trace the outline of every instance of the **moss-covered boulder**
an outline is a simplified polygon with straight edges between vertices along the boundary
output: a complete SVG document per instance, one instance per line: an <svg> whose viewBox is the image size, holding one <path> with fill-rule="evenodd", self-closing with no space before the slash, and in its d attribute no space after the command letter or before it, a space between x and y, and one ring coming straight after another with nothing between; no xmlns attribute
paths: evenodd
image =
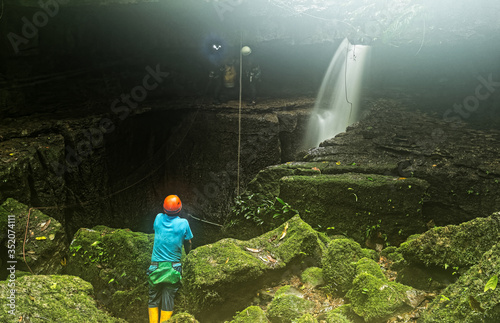
<svg viewBox="0 0 500 323"><path fill-rule="evenodd" d="M250 306L245 309L236 315L230 323L266 323L269 321L268 320L264 311L258 306Z"/></svg>
<svg viewBox="0 0 500 323"><path fill-rule="evenodd" d="M372 253L366 249L362 249L358 243L349 239L335 239L328 244L327 251L323 256L322 261L323 276L325 281L334 292L341 295L345 294L351 287L356 274L356 262L363 257L369 257Z"/></svg>
<svg viewBox="0 0 500 323"><path fill-rule="evenodd" d="M381 236L392 244L399 244L408 236L415 233L420 233L426 230L425 222L422 216L422 202L426 191L429 185L426 181L415 178L398 179L397 177L372 174L346 173L345 174L306 176L287 176L280 179L280 196L283 200L287 201L302 214L305 221L313 226L334 227L332 233L346 233L358 242L364 243L367 237Z"/></svg>
<svg viewBox="0 0 500 323"><path fill-rule="evenodd" d="M93 297L93 288L91 284L78 277L63 275L28 275L15 280L15 294L12 293L13 288L10 281L0 281L0 305L3 309L0 313L0 322L18 322L20 317L23 317L23 322L33 322L41 320L49 322L78 322L101 323L127 323L124 320L115 318L98 308ZM15 302L15 312L10 312L13 308L8 305Z"/></svg>
<svg viewBox="0 0 500 323"><path fill-rule="evenodd" d="M338 312L334 311L330 311L327 315L326 320L327 323L350 323L353 321L351 321L344 315Z"/></svg>
<svg viewBox="0 0 500 323"><path fill-rule="evenodd" d="M96 291L96 296L98 300L108 307L115 316L123 318L131 322L147 322L147 305L148 297L147 282L145 273L150 264L150 260L155 235L131 231L127 229L114 229L103 226L97 226L92 229L81 228L75 235L70 247L70 253L67 268L67 274L78 276L92 283Z"/></svg>
<svg viewBox="0 0 500 323"><path fill-rule="evenodd" d="M287 323L296 322L296 320L302 317L314 308L314 302L305 299L297 294L295 290L289 286L283 286L276 292L275 296L267 308L267 316L270 321L274 323Z"/></svg>
<svg viewBox="0 0 500 323"><path fill-rule="evenodd" d="M33 208L30 213L29 207L13 199L9 198L0 206L0 231L6 233L8 238L5 242L5 247L16 252L8 254L9 259L3 258L8 255L2 255L2 263L8 260L17 260L16 269L24 271L29 271L30 267L34 274L60 274L63 270L63 266L66 261L68 243L63 226L56 220L46 215L39 210ZM2 266L1 278L5 279L6 275L5 266ZM23 257L23 246L26 229L28 230L24 247L25 257ZM13 239L15 242L15 249L10 249L10 246L14 246ZM29 225L27 229L28 216L29 213ZM23 258L27 259L25 263Z"/></svg>
<svg viewBox="0 0 500 323"><path fill-rule="evenodd" d="M354 312L352 304L344 304L340 306L328 312L327 311L326 319L327 323L352 323L350 322L359 323L365 323L364 319L358 315Z"/></svg>
<svg viewBox="0 0 500 323"><path fill-rule="evenodd" d="M291 219L276 229L248 241L242 241L234 239L224 239L212 244L199 247L192 251L186 258L184 269L184 283L183 294L186 310L198 316L202 314L208 321L226 320L231 318L235 312L244 308L250 304L257 291L267 283L274 283L281 278L286 271L297 266L305 268L319 264L323 252L326 248L323 236L319 234L297 216Z"/></svg>
<svg viewBox="0 0 500 323"><path fill-rule="evenodd" d="M356 276L361 274L364 273L368 273L374 276L379 279L383 280L387 279L386 278L381 269L378 263L376 262L372 259L365 258L361 258L355 265L356 269Z"/></svg>
<svg viewBox="0 0 500 323"><path fill-rule="evenodd" d="M473 266L454 283L450 285L439 294L422 315L421 322L426 323L478 322L500 322L500 289L496 285L500 271L500 244L496 244L492 249L483 254L478 263Z"/></svg>
<svg viewBox="0 0 500 323"><path fill-rule="evenodd" d="M308 267L301 275L301 279L304 284L309 287L314 288L319 286L324 285L325 282L323 276L323 272L322 268L316 267Z"/></svg>
<svg viewBox="0 0 500 323"><path fill-rule="evenodd" d="M318 323L318 321L312 314L308 313L305 314L293 322L296 323Z"/></svg>
<svg viewBox="0 0 500 323"><path fill-rule="evenodd" d="M469 267L477 263L484 253L490 249L498 240L500 236L500 211L485 218L479 218L457 225L450 225L442 227L436 227L422 234L410 237L406 242L402 243L398 250L410 265L418 265L443 267L447 267L451 268L456 267Z"/></svg>
<svg viewBox="0 0 500 323"><path fill-rule="evenodd" d="M356 276L352 284L352 287L346 295L351 302L354 312L358 315L364 318L366 322L384 322L391 317L406 311L413 310L407 295L407 292L411 291L411 287L406 286L398 283L388 282L387 280L378 278L369 273L364 272Z"/></svg>
<svg viewBox="0 0 500 323"><path fill-rule="evenodd" d="M199 323L199 321L192 315L188 313L174 313L171 317L167 322L168 323Z"/></svg>

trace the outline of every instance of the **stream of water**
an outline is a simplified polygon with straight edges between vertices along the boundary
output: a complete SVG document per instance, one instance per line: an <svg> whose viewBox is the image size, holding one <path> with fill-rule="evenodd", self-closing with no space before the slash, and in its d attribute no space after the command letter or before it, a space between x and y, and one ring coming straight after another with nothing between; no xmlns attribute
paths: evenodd
<svg viewBox="0 0 500 323"><path fill-rule="evenodd" d="M359 105L365 67L369 57L370 47L362 45L353 45L345 38L336 51L330 63L317 96L312 114L310 118L304 144L305 148L317 147L323 141L333 137L339 133L344 132L348 126L358 120Z"/></svg>

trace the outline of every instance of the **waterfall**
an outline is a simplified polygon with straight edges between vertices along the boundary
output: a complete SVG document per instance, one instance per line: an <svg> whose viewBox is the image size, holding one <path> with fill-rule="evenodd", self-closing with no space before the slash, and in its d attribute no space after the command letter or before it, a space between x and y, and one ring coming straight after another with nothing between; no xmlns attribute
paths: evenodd
<svg viewBox="0 0 500 323"><path fill-rule="evenodd" d="M370 46L358 45L353 45L345 38L336 51L332 59L321 84L309 122L304 143L305 148L317 147L323 141L333 137L339 133L344 132L349 125L357 121L362 84L364 67L370 50Z"/></svg>

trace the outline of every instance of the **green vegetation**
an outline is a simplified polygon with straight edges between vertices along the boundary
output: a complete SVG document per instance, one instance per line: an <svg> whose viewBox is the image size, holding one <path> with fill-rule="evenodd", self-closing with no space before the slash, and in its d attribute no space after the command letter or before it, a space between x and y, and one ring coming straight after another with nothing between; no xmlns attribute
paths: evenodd
<svg viewBox="0 0 500 323"><path fill-rule="evenodd" d="M266 229L272 229L294 215L300 213L280 198L276 197L270 199L263 195L259 194L251 194L243 197L239 196L235 199L235 204L232 210L233 214L232 218L236 221L243 219L250 221L260 226L266 224Z"/></svg>

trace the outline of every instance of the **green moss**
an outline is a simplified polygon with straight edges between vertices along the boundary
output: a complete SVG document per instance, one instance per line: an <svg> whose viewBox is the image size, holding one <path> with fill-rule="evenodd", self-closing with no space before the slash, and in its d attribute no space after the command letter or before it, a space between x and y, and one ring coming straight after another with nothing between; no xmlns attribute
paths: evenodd
<svg viewBox="0 0 500 323"><path fill-rule="evenodd" d="M236 315L231 322L232 323L267 323L268 321L264 312L260 307L256 306L250 306L245 309Z"/></svg>
<svg viewBox="0 0 500 323"><path fill-rule="evenodd" d="M330 311L327 315L326 322L329 323L351 323L351 321L344 315L340 313L334 311Z"/></svg>
<svg viewBox="0 0 500 323"><path fill-rule="evenodd" d="M360 322L364 322L364 320L354 312L352 304L344 304L327 313L327 323L341 323Z"/></svg>
<svg viewBox="0 0 500 323"><path fill-rule="evenodd" d="M290 323L312 309L314 307L314 303L298 296L291 294L283 294L278 296L275 296L269 305L268 304L267 315L270 321L274 323Z"/></svg>
<svg viewBox="0 0 500 323"><path fill-rule="evenodd" d="M491 289L484 291L486 285L490 278L500 273L500 245L496 244L492 249L488 251L482 256L477 265L473 266L455 282L442 291L439 296L434 299L422 316L422 322L429 323L480 322L500 322L500 288Z"/></svg>
<svg viewBox="0 0 500 323"><path fill-rule="evenodd" d="M371 259L365 258L361 258L356 264L356 275L359 275L363 273L367 273L372 275L375 277L385 282L386 278L382 271L380 267L376 262Z"/></svg>
<svg viewBox="0 0 500 323"><path fill-rule="evenodd" d="M412 310L411 306L407 305L408 301L406 294L411 288L407 286L397 283L388 282L384 279L380 279L368 273L361 273L354 279L352 288L346 295L351 302L354 312L358 315L364 318L366 322L379 322L384 321L392 316L405 311Z"/></svg>
<svg viewBox="0 0 500 323"><path fill-rule="evenodd" d="M378 252L372 249L363 248L362 251L362 256L366 258L371 259L375 261L376 261L380 258Z"/></svg>
<svg viewBox="0 0 500 323"><path fill-rule="evenodd" d="M315 287L320 286L324 284L323 274L323 270L321 268L317 267L309 267L302 273L301 278L304 283L314 288Z"/></svg>
<svg viewBox="0 0 500 323"><path fill-rule="evenodd" d="M70 246L70 254L67 267L67 273L78 276L92 283L97 293L97 299L106 305L116 316L128 319L138 318L142 310L147 307L146 277L145 272L149 266L154 239L154 235L131 231L127 229L114 229L103 226L97 226L92 229L81 228L76 234Z"/></svg>
<svg viewBox="0 0 500 323"><path fill-rule="evenodd" d="M188 313L174 313L174 315L166 322L175 323L199 323L199 321L195 319L195 317Z"/></svg>
<svg viewBox="0 0 500 323"><path fill-rule="evenodd" d="M362 256L361 246L357 243L348 239L337 239L332 241L327 247L327 251L324 255L322 261L323 275L326 283L335 291L340 294L343 294L351 288L353 279L354 279L356 270L356 263Z"/></svg>
<svg viewBox="0 0 500 323"><path fill-rule="evenodd" d="M43 317L46 321L55 322L81 322L98 323L127 322L121 319L114 318L98 308L93 297L93 289L91 284L77 277L62 275L60 276L33 275L22 277L16 280L16 299L15 306L16 312L15 321L13 316L5 310L0 311L0 322L11 322L16 321L19 316L34 318L35 317ZM0 281L0 289L1 295L10 295L11 288L8 281ZM8 299L5 297L0 297L0 304L3 309L8 309Z"/></svg>
<svg viewBox="0 0 500 323"><path fill-rule="evenodd" d="M426 266L451 267L468 267L477 263L481 256L493 246L500 236L500 214L496 214L486 218L477 218L471 221L463 223L459 225L451 225L443 227L436 227L418 236L413 236L400 246L398 250L410 264L422 264Z"/></svg>
<svg viewBox="0 0 500 323"><path fill-rule="evenodd" d="M296 323L318 323L318 321L312 314L308 313L305 314L293 322Z"/></svg>

